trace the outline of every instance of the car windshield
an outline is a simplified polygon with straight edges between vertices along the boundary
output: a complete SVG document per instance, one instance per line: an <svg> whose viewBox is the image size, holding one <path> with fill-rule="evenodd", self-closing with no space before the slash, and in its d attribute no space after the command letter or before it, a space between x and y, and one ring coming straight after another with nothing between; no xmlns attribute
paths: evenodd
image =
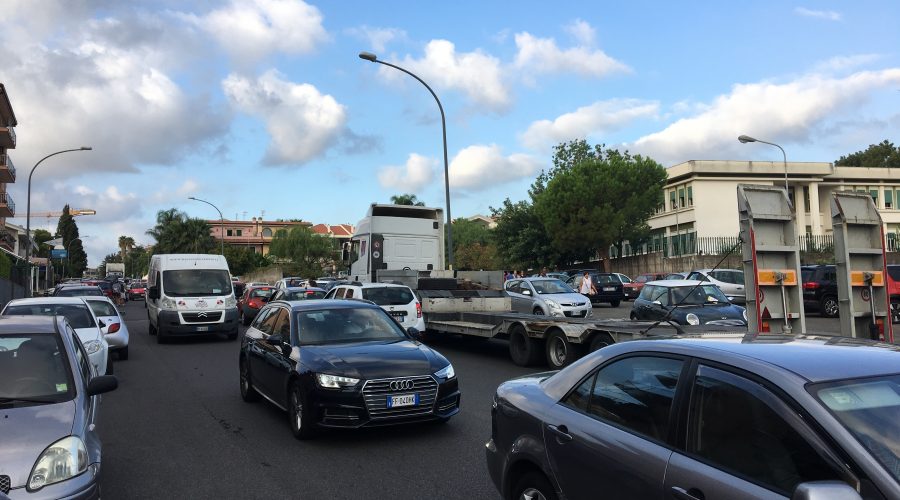
<svg viewBox="0 0 900 500"><path fill-rule="evenodd" d="M620 283L619 279L613 275L593 275L592 278L595 284L616 284Z"/></svg>
<svg viewBox="0 0 900 500"><path fill-rule="evenodd" d="M882 465L891 474L895 480L900 481L900 421L897 417L900 413L900 373L870 379L833 382L812 386L808 389L836 418Z"/></svg>
<svg viewBox="0 0 900 500"><path fill-rule="evenodd" d="M384 287L364 288L362 291L362 298L371 301L380 306L391 305L404 305L408 304L414 300L414 296L409 288L396 286L398 287Z"/></svg>
<svg viewBox="0 0 900 500"><path fill-rule="evenodd" d="M301 290L297 291L289 291L285 293L284 300L294 301L299 300L322 299L325 295L325 291L307 290Z"/></svg>
<svg viewBox="0 0 900 500"><path fill-rule="evenodd" d="M191 269L187 270L171 270L163 272L163 288L165 295L173 297L211 296L230 295L232 291L230 277L227 270L205 269Z"/></svg>
<svg viewBox="0 0 900 500"><path fill-rule="evenodd" d="M77 287L64 287L57 290L53 295L60 297L89 296L102 296L103 294L99 287L83 286Z"/></svg>
<svg viewBox="0 0 900 500"><path fill-rule="evenodd" d="M74 396L74 386L60 339L56 335L47 333L32 333L26 334L14 333L12 334L0 334L0 407L10 404L54 403L71 400Z"/></svg>
<svg viewBox="0 0 900 500"><path fill-rule="evenodd" d="M402 329L382 309L368 308L337 308L328 310L302 311L297 313L297 320L299 340L301 345L317 345L337 343L348 343L370 341L398 341L408 339Z"/></svg>
<svg viewBox="0 0 900 500"><path fill-rule="evenodd" d="M573 289L561 281L556 279L549 279L547 280L539 280L531 281L531 284L534 288L537 294L541 295L550 294L554 294L575 293Z"/></svg>
<svg viewBox="0 0 900 500"><path fill-rule="evenodd" d="M623 275L619 274L621 275L618 275L619 279L621 280L623 284L626 283L630 283L633 281L627 276Z"/></svg>
<svg viewBox="0 0 900 500"><path fill-rule="evenodd" d="M682 305L697 305L723 303L729 303L728 299L716 285L701 285L699 286L685 286L673 288L672 293L673 304Z"/></svg>
<svg viewBox="0 0 900 500"><path fill-rule="evenodd" d="M268 298L272 296L274 292L274 290L270 288L258 288L250 291L250 298L256 297L261 298Z"/></svg>
<svg viewBox="0 0 900 500"><path fill-rule="evenodd" d="M118 312L112 304L106 300L87 300L88 303L96 316L100 317L107 316L118 316Z"/></svg>
<svg viewBox="0 0 900 500"><path fill-rule="evenodd" d="M732 270L716 270L708 273L710 277L722 282L731 284L744 285L744 274L742 271Z"/></svg>
<svg viewBox="0 0 900 500"><path fill-rule="evenodd" d="M66 317L72 327L76 329L93 327L97 326L95 321L86 305L82 304L16 304L7 306L4 311L4 315L39 315L50 316L61 315Z"/></svg>

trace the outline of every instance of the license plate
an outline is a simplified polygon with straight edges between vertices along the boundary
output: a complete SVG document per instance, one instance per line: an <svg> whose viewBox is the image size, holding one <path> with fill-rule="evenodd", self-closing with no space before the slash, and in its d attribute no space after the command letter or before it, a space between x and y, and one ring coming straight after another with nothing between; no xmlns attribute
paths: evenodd
<svg viewBox="0 0 900 500"><path fill-rule="evenodd" d="M208 326L199 326L201 327L197 327L197 331L200 332L210 331Z"/></svg>
<svg viewBox="0 0 900 500"><path fill-rule="evenodd" d="M418 405L419 401L419 396L416 392L416 394L394 395L388 396L387 401L387 407L389 408L409 406L414 406Z"/></svg>
<svg viewBox="0 0 900 500"><path fill-rule="evenodd" d="M615 291L615 288L613 287L603 287L603 291L612 292L610 291Z"/></svg>

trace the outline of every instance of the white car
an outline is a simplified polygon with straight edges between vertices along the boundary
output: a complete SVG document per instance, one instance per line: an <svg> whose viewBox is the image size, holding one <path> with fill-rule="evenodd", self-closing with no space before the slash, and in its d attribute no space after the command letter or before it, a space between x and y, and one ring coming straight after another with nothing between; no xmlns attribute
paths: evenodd
<svg viewBox="0 0 900 500"><path fill-rule="evenodd" d="M91 362L98 374L113 374L112 361L109 355L109 346L102 333L96 316L83 297L39 297L33 298L16 299L9 302L0 313L5 316L24 315L65 316L81 340Z"/></svg>
<svg viewBox="0 0 900 500"><path fill-rule="evenodd" d="M274 286L276 290L280 290L285 289L291 287L307 287L307 280L299 277L286 277L276 281Z"/></svg>
<svg viewBox="0 0 900 500"><path fill-rule="evenodd" d="M117 354L119 360L128 360L129 332L127 326L119 311L109 298L105 297L96 297L90 296L84 298L96 315L105 339L109 345L110 352Z"/></svg>
<svg viewBox="0 0 900 500"><path fill-rule="evenodd" d="M399 284L377 283L356 283L342 284L334 287L326 294L325 299L361 299L371 301L378 305L399 322L405 328L412 327L423 333L426 329L420 301L409 287Z"/></svg>
<svg viewBox="0 0 900 500"><path fill-rule="evenodd" d="M744 277L744 271L735 269L702 269L692 271L687 277L688 280L695 280L706 281L717 285L731 302L742 304L746 302L746 295Z"/></svg>

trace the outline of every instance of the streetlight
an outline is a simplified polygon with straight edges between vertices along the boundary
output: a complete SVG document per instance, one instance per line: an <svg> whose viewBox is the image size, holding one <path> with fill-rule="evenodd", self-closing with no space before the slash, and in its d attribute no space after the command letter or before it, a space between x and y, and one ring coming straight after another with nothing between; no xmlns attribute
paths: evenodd
<svg viewBox="0 0 900 500"><path fill-rule="evenodd" d="M26 246L26 252L25 259L29 277L28 284L26 288L26 296L30 297L32 293L31 271L30 260L32 237L30 230L30 200L32 176L37 167L45 160L53 156L68 152L81 151L89 151L93 148L85 145L79 148L63 150L55 152L46 156L37 162L31 170L29 175L27 189L26 231L28 242Z"/></svg>
<svg viewBox="0 0 900 500"><path fill-rule="evenodd" d="M82 237L78 237L71 240L70 241L66 246L66 270L71 270L70 265L70 257L69 248L72 243L77 240L83 242ZM87 237L89 236L85 236L83 237Z"/></svg>
<svg viewBox="0 0 900 500"><path fill-rule="evenodd" d="M224 257L224 235L225 237L224 219L222 213L217 207L208 201L196 198L197 197L189 197L188 199L196 201L205 203L211 206L217 210L220 216L221 244L221 253Z"/></svg>
<svg viewBox="0 0 900 500"><path fill-rule="evenodd" d="M403 68L393 64L378 60L376 55L368 52L360 52L357 57L372 62L388 66L403 72L411 76L424 85L434 98L439 108L441 116L443 137L443 151L445 182L445 189L448 247L449 251L448 260L451 271L454 264L452 231L452 220L450 207L449 176L447 145L446 127L444 110L438 97L428 84L415 74Z"/></svg>
<svg viewBox="0 0 900 500"><path fill-rule="evenodd" d="M761 140L745 135L741 135L737 138L741 143L745 143L756 142L767 144L776 147L780 149L783 155L784 165L784 179L785 185L786 195L789 194L788 187L788 171L786 159L786 155L784 149L779 145L774 143Z"/></svg>

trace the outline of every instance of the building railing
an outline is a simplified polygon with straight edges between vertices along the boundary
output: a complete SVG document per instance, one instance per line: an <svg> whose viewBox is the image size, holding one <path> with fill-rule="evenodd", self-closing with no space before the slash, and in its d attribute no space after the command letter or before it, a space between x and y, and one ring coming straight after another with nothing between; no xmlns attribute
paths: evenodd
<svg viewBox="0 0 900 500"><path fill-rule="evenodd" d="M0 205L6 205L13 214L15 213L15 204L10 194L8 193L0 193Z"/></svg>
<svg viewBox="0 0 900 500"><path fill-rule="evenodd" d="M15 178L16 172L12 159L10 158L8 154L4 153L5 154L0 154L0 166L5 166L11 173L13 178Z"/></svg>

